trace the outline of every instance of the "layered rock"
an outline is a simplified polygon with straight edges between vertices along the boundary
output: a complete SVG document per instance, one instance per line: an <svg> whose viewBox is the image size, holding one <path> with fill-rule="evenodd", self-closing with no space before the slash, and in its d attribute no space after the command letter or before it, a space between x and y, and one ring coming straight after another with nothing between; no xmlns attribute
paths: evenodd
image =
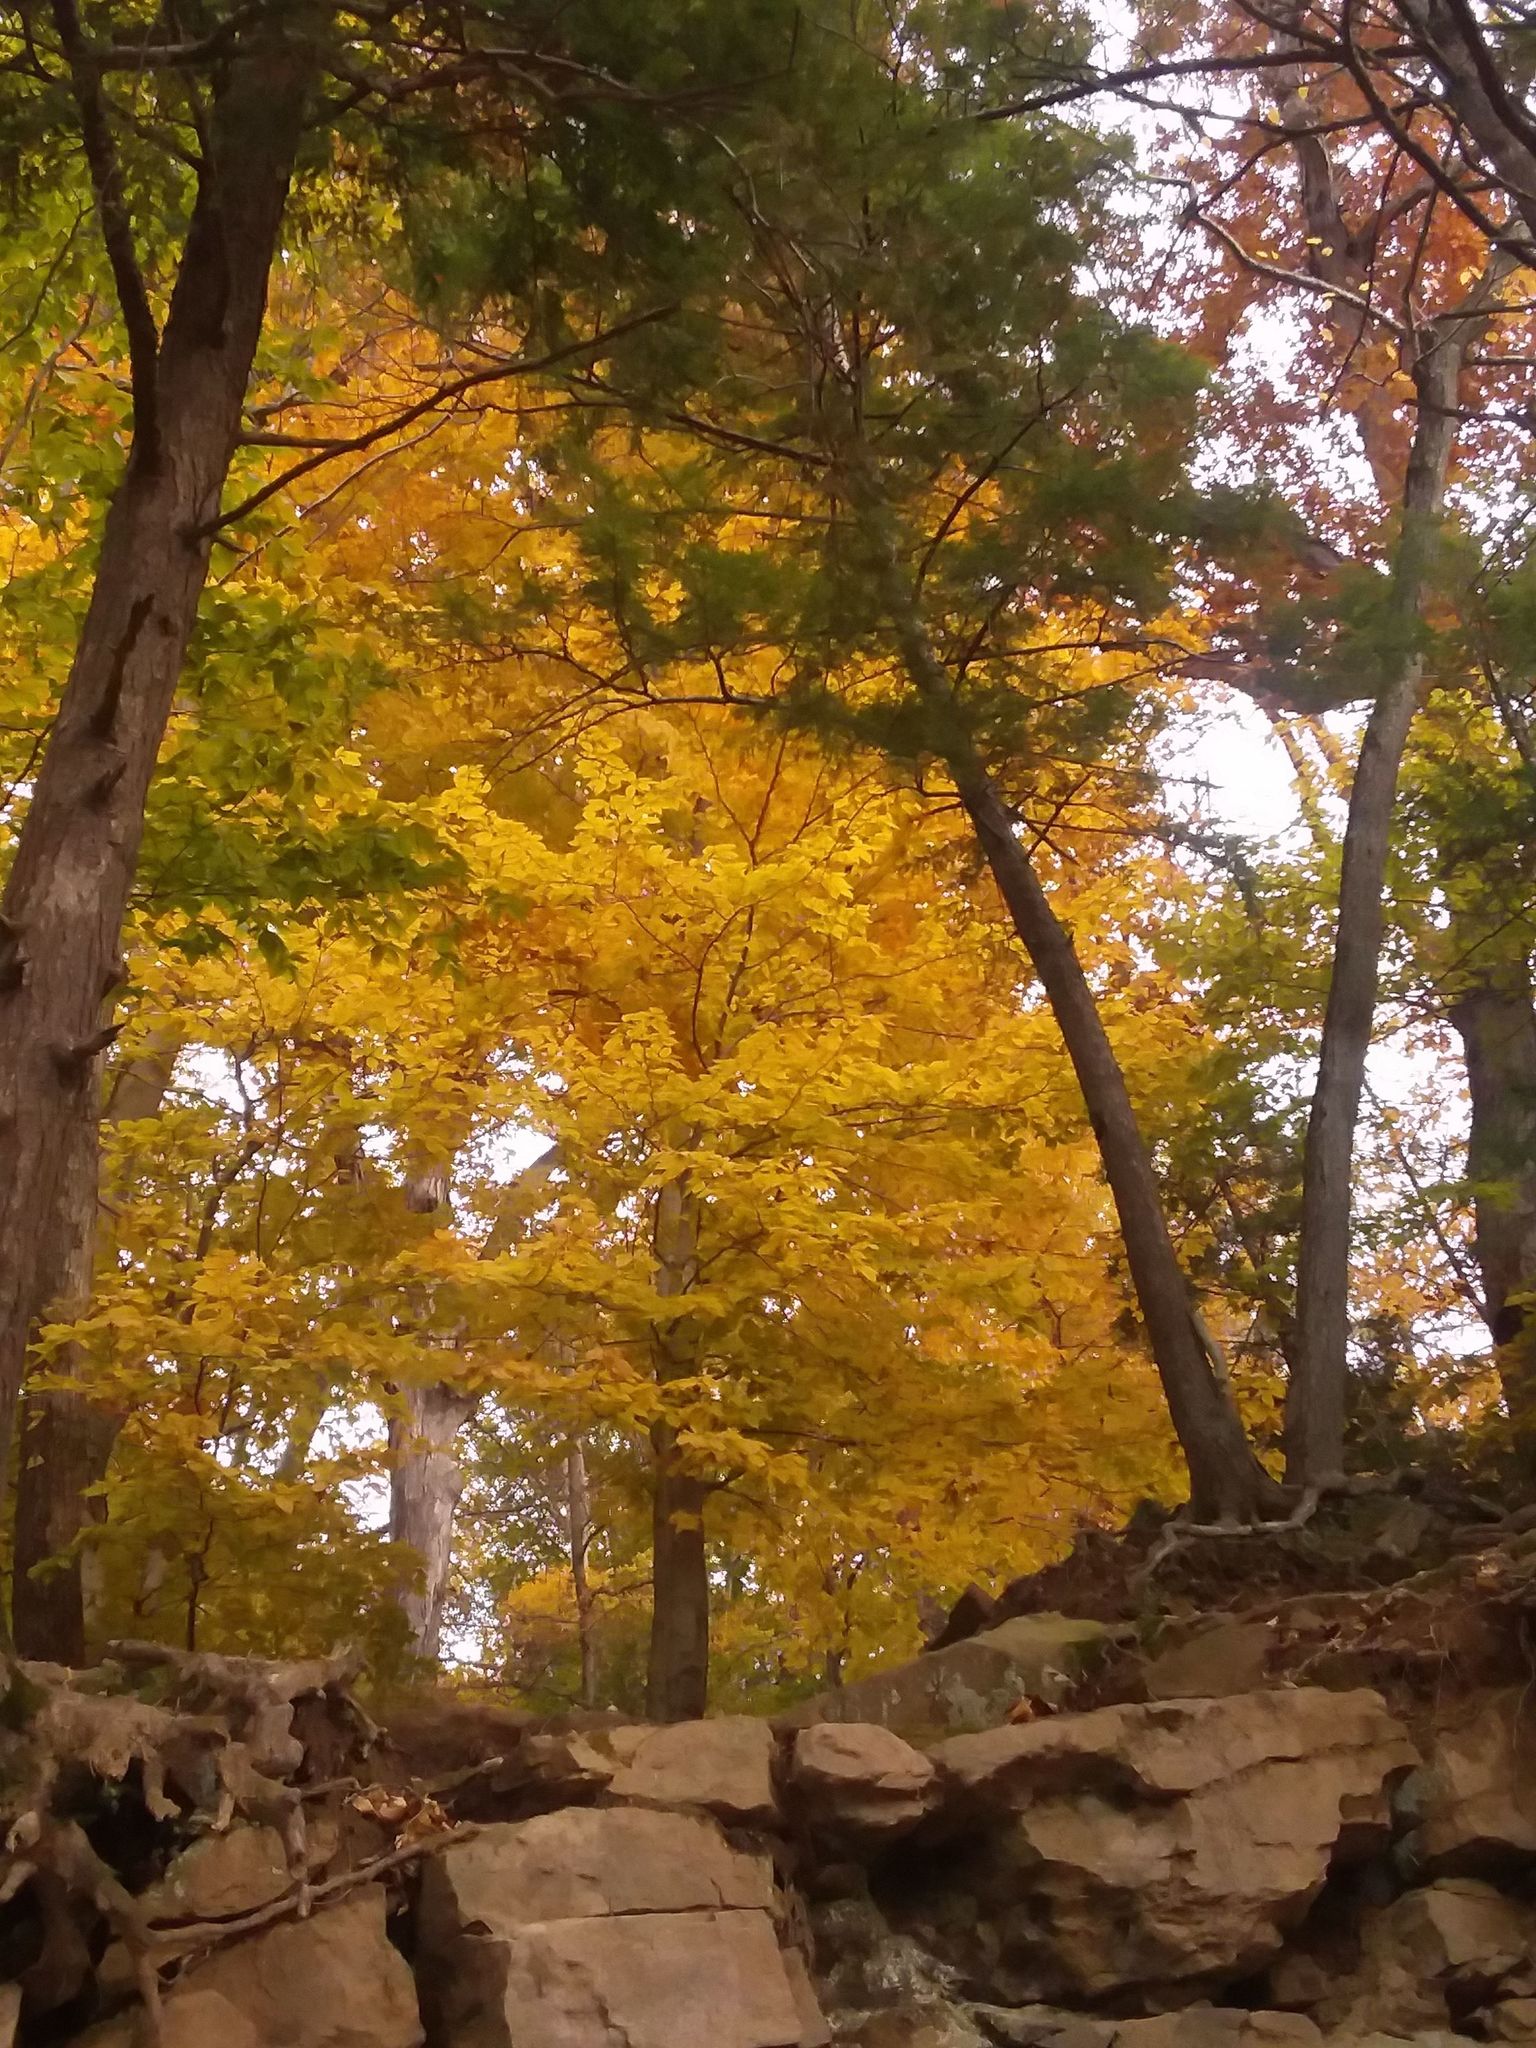
<svg viewBox="0 0 1536 2048"><path fill-rule="evenodd" d="M1388 1784L1416 1761L1408 1737L1375 1694L1295 1690L1111 1708L951 1739L931 1751L947 1796L942 1825L954 1839L943 1866L947 1902L936 1915L929 1900L919 1910L939 1951L988 1976L1010 2000L1097 1999L1121 1990L1240 1975L1268 1962L1316 1895L1335 1861L1385 1844L1390 1823Z"/></svg>
<svg viewBox="0 0 1536 2048"><path fill-rule="evenodd" d="M736 1849L703 1815L619 1807L571 1810L492 1828L432 1862L422 1887L419 1965L443 2048L807 2048L816 2038L815 2016L778 1947L772 1871L767 1856Z"/></svg>
<svg viewBox="0 0 1536 2048"><path fill-rule="evenodd" d="M836 1691L820 1694L778 1717L778 1727L793 1729L824 1722L867 1723L886 1727L915 1740L994 1727L1023 1701L1060 1702L1109 1646L1114 1632L1100 1623L1052 1614L1019 1616L985 1632L856 1681Z"/></svg>
<svg viewBox="0 0 1536 2048"><path fill-rule="evenodd" d="M368 1885L340 1903L309 1918L279 1923L218 1950L181 1979L165 2000L163 2048L419 2048L424 2038L411 1968L387 1937L384 1890ZM87 2034L81 2048L144 2048L149 2038L142 2015L126 2014Z"/></svg>

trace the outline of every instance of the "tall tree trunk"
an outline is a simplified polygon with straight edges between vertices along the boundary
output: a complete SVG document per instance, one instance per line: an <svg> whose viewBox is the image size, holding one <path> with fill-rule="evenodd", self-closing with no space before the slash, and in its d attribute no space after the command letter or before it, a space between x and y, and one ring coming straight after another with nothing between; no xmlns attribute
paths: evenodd
<svg viewBox="0 0 1536 2048"><path fill-rule="evenodd" d="M1070 933L1057 917L996 788L972 755L951 762L957 788L1014 926L1039 976L1083 1094L1122 1232L1131 1277L1174 1426L1188 1466L1193 1510L1201 1519L1251 1521L1275 1498L1275 1488L1252 1451L1219 1361L1208 1346L1172 1242L1148 1146Z"/></svg>
<svg viewBox="0 0 1536 2048"><path fill-rule="evenodd" d="M134 440L126 471L107 517L90 603L0 904L0 1445L11 1437L31 1331L70 1260L63 1248L90 1232L98 1099L97 1056L110 1037L103 1014L121 978L121 929L141 836L145 800L207 574L211 529L236 441L302 121L308 60L277 43L259 57L234 57L205 123L204 162L163 336L158 338L129 247L127 213L88 56L73 67L102 220L133 348ZM68 0L56 0L56 15L69 27Z"/></svg>
<svg viewBox="0 0 1536 2048"><path fill-rule="evenodd" d="M702 1718L708 1698L710 1609L704 1513L710 1485L681 1468L675 1432L659 1428L653 1435L655 1462L653 1505L653 1604L648 1666L647 1715L653 1722L666 1723Z"/></svg>
<svg viewBox="0 0 1536 2048"><path fill-rule="evenodd" d="M1523 1454L1536 1458L1536 1309L1521 1297L1536 1296L1536 1013L1529 976L1523 966L1469 990L1450 1007L1449 1015L1462 1040L1472 1105L1467 1171L1473 1187L1477 1261L1481 1276L1484 1308L1511 1423Z"/></svg>
<svg viewBox="0 0 1536 2048"><path fill-rule="evenodd" d="M677 1429L660 1423L651 1433L654 1458L652 1622L648 1658L647 1713L653 1721L669 1722L702 1717L707 1706L710 1609L704 1511L711 1485L689 1470L685 1445ZM657 1292L667 1298L684 1296L697 1278L699 1216L697 1199L682 1176L660 1188L656 1198L654 1229ZM698 1338L695 1326L685 1317L659 1331L655 1341L655 1370L662 1383L691 1376L698 1368Z"/></svg>
<svg viewBox="0 0 1536 2048"><path fill-rule="evenodd" d="M1147 1142L1070 934L1056 915L992 777L969 740L956 735L945 749L946 763L1018 936L1041 982L1081 1089L1120 1224L1135 1294L1189 1475L1191 1506L1200 1519L1249 1522L1277 1499L1277 1490L1249 1445L1222 1361L1205 1334L1175 1252ZM904 571L888 506L868 453L860 448L845 456L849 496L858 508L880 581L880 592L906 675L917 694L954 729L961 722L949 674L935 651Z"/></svg>
<svg viewBox="0 0 1536 2048"><path fill-rule="evenodd" d="M477 1407L477 1397L447 1384L404 1390L404 1414L391 1425L392 1446L390 1539L414 1550L421 1566L421 1583L406 1590L401 1599L414 1652L423 1659L437 1659L440 1645L442 1614L451 1564L454 1520L465 1482L454 1439Z"/></svg>
<svg viewBox="0 0 1536 2048"><path fill-rule="evenodd" d="M593 1533L589 1485L584 1453L580 1440L572 1439L566 1452L567 1534L577 1621L580 1668L580 1698L582 1706L593 1709L598 1705L599 1671L594 1625L596 1597L589 1578L589 1560Z"/></svg>
<svg viewBox="0 0 1536 2048"><path fill-rule="evenodd" d="M17 1466L12 1603L12 1635L20 1655L78 1666L87 1662L88 1607L86 1562L78 1548L79 1535L104 1513L94 1489L105 1477L123 1415L65 1384L29 1392L22 1403L20 1455ZM117 1236L109 1220L93 1249L91 1224L98 1207L96 1146L88 1126L76 1126L61 1212L72 1227L43 1314L61 1322L86 1307L97 1269L110 1257ZM169 1032L115 1072L103 1114L109 1122L130 1122L158 1114L180 1049L180 1038ZM49 1364L50 1377L73 1376L78 1363L72 1347Z"/></svg>
<svg viewBox="0 0 1536 2048"><path fill-rule="evenodd" d="M1401 647L1370 712L1351 789L1343 847L1338 913L1316 1084L1306 1132L1297 1280L1295 1367L1287 1388L1285 1435L1288 1478L1305 1488L1323 1486L1342 1476L1347 1402L1347 1353L1354 1144L1376 1004L1384 914L1383 896L1399 770L1422 683L1424 662L1417 635L1425 578L1442 511L1448 467L1454 440L1461 364L1470 334L1468 322L1439 326L1414 365L1419 408L1403 493L1402 520L1389 618Z"/></svg>

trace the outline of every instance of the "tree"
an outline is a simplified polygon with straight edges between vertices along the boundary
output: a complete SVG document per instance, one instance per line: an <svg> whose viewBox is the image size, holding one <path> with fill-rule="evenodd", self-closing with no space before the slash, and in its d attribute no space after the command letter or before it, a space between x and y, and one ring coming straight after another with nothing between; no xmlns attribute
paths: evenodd
<svg viewBox="0 0 1536 2048"><path fill-rule="evenodd" d="M301 476L383 440L519 362L516 344L447 378L402 413L312 446L232 508L221 503L239 442L288 447L282 415L293 394L250 395L273 266L297 174L330 175L333 144L354 145L374 176L436 147L467 105L499 169L545 163L561 200L525 209L525 244L537 248L537 290L546 308L561 236L576 252L588 299L621 306L647 251L659 260L625 310L641 322L655 315L665 272L685 243L669 179L717 150L666 112L676 62L690 71L689 108L708 101L713 63L783 65L792 18L766 1L729 47L686 7L651 27L678 29L654 93L655 51L622 10L587 15L573 34L529 12L526 47L507 49L499 9L424 26L391 12L365 25L331 9L238 9L186 37L148 34L131 10L85 25L72 0L56 0L47 31L28 9L8 25L7 113L29 155L30 180L73 179L76 148L88 174L100 260L115 300L132 401L122 473L103 524L88 606L10 863L0 917L0 1126L6 1153L0 1184L0 1429L9 1432L34 1323L62 1289L89 1221L101 1055L115 1033L109 1007L122 978L120 935L141 836L145 800L218 536ZM625 224L607 280L592 262L593 235L613 213ZM583 337L558 318L552 356L602 353L612 332ZM420 118L400 132L394 110L414 107ZM596 94L603 112L578 112Z"/></svg>
<svg viewBox="0 0 1536 2048"><path fill-rule="evenodd" d="M964 810L1062 1030L1105 1162L1149 1340L1187 1459L1198 1513L1246 1520L1273 1499L1180 1272L1148 1148L1078 953L1040 872L1053 814L1074 774L1107 757L1148 708L1124 686L1162 597L1168 540L1199 519L1180 477L1195 381L1186 362L1078 288L1076 267L1095 215L1100 143L1050 123L1000 119L1013 69L1071 53L1056 23L959 5L930 22L860 23L865 38L818 44L819 102L765 127L740 160L724 293L693 304L687 390L639 391L619 374L577 379L586 407L544 453L549 521L578 522L587 571L577 602L612 618L609 642L571 667L621 700L674 695L673 662L712 668L719 700L842 744L871 745L942 784ZM642 464L626 464L609 416L617 406L652 422ZM527 615L548 621L562 594L529 578ZM746 681L742 665L776 649L768 688Z"/></svg>

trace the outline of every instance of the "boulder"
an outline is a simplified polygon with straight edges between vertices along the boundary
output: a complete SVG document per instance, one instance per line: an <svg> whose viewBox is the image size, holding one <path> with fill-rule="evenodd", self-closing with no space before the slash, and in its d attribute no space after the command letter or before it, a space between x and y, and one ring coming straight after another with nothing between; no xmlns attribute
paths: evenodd
<svg viewBox="0 0 1536 2048"><path fill-rule="evenodd" d="M1050 1614L1019 1616L987 1631L807 1700L777 1718L776 1726L793 1729L828 1722L873 1722L916 1739L996 1726L1023 1699L1040 1699L1054 1705L1065 1698L1078 1678L1105 1652L1113 1632L1102 1623Z"/></svg>
<svg viewBox="0 0 1536 2048"><path fill-rule="evenodd" d="M795 1736L789 1780L798 1811L813 1833L824 1840L850 1840L868 1845L911 1831L923 1818L937 1798L937 1773L931 1761L888 1728L873 1724L827 1723L800 1730Z"/></svg>
<svg viewBox="0 0 1536 2048"><path fill-rule="evenodd" d="M1315 2022L1296 2013L1217 2007L1201 2004L1178 2011L1119 2023L1114 2029L1112 2048L1321 2048L1323 2036Z"/></svg>
<svg viewBox="0 0 1536 2048"><path fill-rule="evenodd" d="M161 1880L142 1896L148 1919L158 1923L226 1918L251 1911L279 1898L294 1885L283 1837L271 1827L242 1827L200 1838L173 1860Z"/></svg>
<svg viewBox="0 0 1536 2048"><path fill-rule="evenodd" d="M1276 1638L1272 1623L1227 1621L1200 1630L1149 1661L1145 1667L1145 1686L1150 1698L1207 1698L1227 1696L1257 1689L1265 1683L1268 1656Z"/></svg>
<svg viewBox="0 0 1536 2048"><path fill-rule="evenodd" d="M244 2014L219 1993L190 1989L174 1993L164 2003L162 2011L161 2048L271 2048ZM142 2013L125 2014L90 2030L75 2043L75 2048L150 2048L150 2033Z"/></svg>
<svg viewBox="0 0 1536 2048"><path fill-rule="evenodd" d="M979 1981L994 1983L999 2003L1104 1998L1129 1989L1237 1979L1268 1963L1316 1895L1334 1861L1382 1847L1388 1837L1388 1781L1417 1755L1377 1694L1299 1690L1254 1692L1227 1699L1124 1705L953 1738L932 1750L947 1797L935 1827L950 1835L948 1851L928 1887L918 1870L901 1919Z"/></svg>
<svg viewBox="0 0 1536 2048"><path fill-rule="evenodd" d="M979 2031L976 2024L962 2009L947 2002L934 2002L919 2006L870 2014L838 2034L843 2048L988 2048L1000 2037Z"/></svg>
<svg viewBox="0 0 1536 2048"><path fill-rule="evenodd" d="M786 1961L775 1934L773 1877L767 1857L734 1849L711 1819L700 1813L617 1806L568 1810L497 1826L433 1859L424 1872L418 1920L419 1973L440 2048L781 2048L811 2048L826 2037L808 1987Z"/></svg>
<svg viewBox="0 0 1536 2048"><path fill-rule="evenodd" d="M1527 1964L1536 1932L1536 1912L1487 1885L1469 1879L1448 1879L1409 1893L1365 1914L1360 1929L1358 1963L1352 1971L1328 1973L1312 2007L1321 2023L1349 2034L1378 2031L1400 2034L1449 2029L1453 2021L1484 2005L1506 1981Z"/></svg>
<svg viewBox="0 0 1536 2048"><path fill-rule="evenodd" d="M622 1744L629 1753L611 1779L608 1790L611 1797L673 1807L699 1807L727 1821L759 1825L772 1824L777 1814L773 1780L775 1745L772 1729L762 1718L734 1716L642 1730L637 1741Z"/></svg>
<svg viewBox="0 0 1536 2048"><path fill-rule="evenodd" d="M187 1980L189 1990L220 1995L250 2023L262 2048L416 2048L424 2039L411 1971L387 1936L385 1891L373 1884L305 1920L278 1924L222 1949L197 1966ZM222 2044L218 2035L208 2035L209 2044Z"/></svg>
<svg viewBox="0 0 1536 2048"><path fill-rule="evenodd" d="M619 1914L674 1913L715 1909L767 1910L774 1901L769 1859L732 1848L712 1822L702 1816L634 1808L570 1808L519 1822L488 1826L474 1839L433 1858L423 1874L423 1919L452 1931L476 1921L497 1932L536 1923Z"/></svg>
<svg viewBox="0 0 1536 2048"><path fill-rule="evenodd" d="M446 2036L450 2048L613 2048L799 2048L807 2032L770 1921L763 1912L731 1911L641 1914L559 1921L523 1927L506 1943L502 2001L495 2010L482 2010Z"/></svg>
<svg viewBox="0 0 1536 2048"><path fill-rule="evenodd" d="M1500 1875L1529 1863L1536 1854L1536 1741L1524 1689L1512 1689L1463 1700L1434 1730L1423 1767L1405 1781L1398 1796L1399 1811L1411 1826L1399 1852L1407 1865L1427 1874Z"/></svg>
<svg viewBox="0 0 1536 2048"><path fill-rule="evenodd" d="M380 1887L370 1886L306 1920L280 1923L221 1949L193 1969L163 2001L163 2048L418 2048L424 2040L411 1972L385 1932L385 1895ZM149 2037L142 2014L130 2012L87 2032L77 2048L148 2048Z"/></svg>

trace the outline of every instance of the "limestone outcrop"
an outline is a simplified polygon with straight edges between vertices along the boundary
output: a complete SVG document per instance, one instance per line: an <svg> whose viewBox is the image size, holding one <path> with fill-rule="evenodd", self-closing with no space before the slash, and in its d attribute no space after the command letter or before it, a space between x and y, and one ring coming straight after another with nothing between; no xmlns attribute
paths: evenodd
<svg viewBox="0 0 1536 2048"><path fill-rule="evenodd" d="M1 2048L679 2048L1536 2048L1536 1713L1519 1683L1430 1689L1419 1593L1387 1589L1360 1607L1316 1595L1273 1616L1185 1626L1140 1660L1139 1694L1076 1707L1085 1687L1126 1685L1126 1644L1095 1669L1107 1632L1031 1615L955 1644L776 1722L741 1716L660 1729L593 1714L551 1727L496 1713L483 1762L454 1718L455 1752L437 1790L380 1746L296 1762L279 1714L227 1767L244 1794L223 1814L184 1807L130 1895L98 1856L87 1868L105 1905L58 1912L58 1886L14 1884L0 1927L18 1982L0 1985ZM308 1701L302 1722L348 1719L328 1665L284 1671L278 1701ZM1348 1680L1395 1657L1407 1678L1393 1698ZM1472 1617L1498 1673L1497 1611ZM142 2002L150 1981L159 1984L159 2034ZM142 1751L110 1751L109 1783ZM136 1744L149 1726L131 1700L126 1716ZM1295 1657L1332 1684L1298 1683ZM55 1855L74 1841L58 1819Z"/></svg>

